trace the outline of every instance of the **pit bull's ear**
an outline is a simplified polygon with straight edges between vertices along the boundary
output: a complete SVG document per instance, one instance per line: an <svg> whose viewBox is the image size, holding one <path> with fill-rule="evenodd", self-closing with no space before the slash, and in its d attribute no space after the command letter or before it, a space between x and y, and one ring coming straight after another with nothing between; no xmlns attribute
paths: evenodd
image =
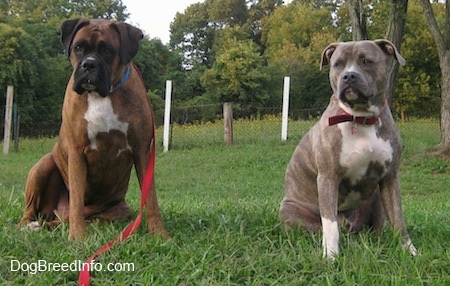
<svg viewBox="0 0 450 286"><path fill-rule="evenodd" d="M137 53L139 48L139 41L143 38L143 34L141 30L129 24L118 22L114 24L120 36L121 47L120 50L120 58L123 65L131 61Z"/></svg>
<svg viewBox="0 0 450 286"><path fill-rule="evenodd" d="M74 19L70 20L67 20L62 23L61 28L61 42L65 50L65 54L69 59L70 55L71 45L74 37L78 30L85 26L89 24L89 20L85 19Z"/></svg>
<svg viewBox="0 0 450 286"><path fill-rule="evenodd" d="M329 45L323 50L321 60L320 66L320 70L322 70L323 66L330 64L330 60L333 53L336 49L338 45L338 43L333 43Z"/></svg>
<svg viewBox="0 0 450 286"><path fill-rule="evenodd" d="M383 40L375 40L374 43L378 45L382 50L385 53L390 56L393 56L398 62L402 66L406 64L406 60L402 57L393 43L387 40L381 39Z"/></svg>

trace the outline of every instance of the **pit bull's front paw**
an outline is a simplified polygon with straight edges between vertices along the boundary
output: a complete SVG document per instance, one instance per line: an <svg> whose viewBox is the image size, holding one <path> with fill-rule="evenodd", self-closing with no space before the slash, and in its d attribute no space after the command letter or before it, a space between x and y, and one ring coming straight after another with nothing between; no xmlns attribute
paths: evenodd
<svg viewBox="0 0 450 286"><path fill-rule="evenodd" d="M331 248L326 247L323 251L323 257L333 262L336 258L338 254L338 250L335 250Z"/></svg>
<svg viewBox="0 0 450 286"><path fill-rule="evenodd" d="M322 243L323 249L323 257L324 257L334 262L336 256L339 254L339 231L338 224L336 220L330 220L322 217L323 233Z"/></svg>

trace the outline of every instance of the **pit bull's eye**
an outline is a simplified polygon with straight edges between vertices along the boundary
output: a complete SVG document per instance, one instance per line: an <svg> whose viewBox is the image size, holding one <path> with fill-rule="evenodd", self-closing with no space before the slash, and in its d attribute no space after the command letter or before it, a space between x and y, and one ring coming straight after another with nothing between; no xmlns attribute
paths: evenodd
<svg viewBox="0 0 450 286"><path fill-rule="evenodd" d="M333 64L334 69L335 68L337 68L341 67L341 62L337 61Z"/></svg>

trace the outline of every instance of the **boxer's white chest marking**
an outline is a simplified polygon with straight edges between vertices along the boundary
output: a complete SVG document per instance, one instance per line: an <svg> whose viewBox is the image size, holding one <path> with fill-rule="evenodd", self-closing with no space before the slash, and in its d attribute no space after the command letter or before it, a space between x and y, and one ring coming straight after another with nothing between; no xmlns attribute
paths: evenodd
<svg viewBox="0 0 450 286"><path fill-rule="evenodd" d="M389 140L386 141L381 138L377 137L376 130L376 125L358 125L356 133L352 134L352 122L345 122L338 125L342 135L342 145L340 157L340 165L347 168L346 177L350 180L351 184L354 184L361 180L366 173L370 162L376 162L384 166L386 162L390 162L393 158L393 150Z"/></svg>
<svg viewBox="0 0 450 286"><path fill-rule="evenodd" d="M87 127L88 137L90 141L90 148L94 150L97 148L96 141L97 134L101 132L105 132L107 133L111 130L117 130L124 133L126 137L129 123L120 121L117 116L114 112L111 100L109 97L103 97L95 93L90 93L88 96L88 107L84 117L88 123ZM126 149L130 149L130 146L126 142ZM125 150L119 150L118 154Z"/></svg>

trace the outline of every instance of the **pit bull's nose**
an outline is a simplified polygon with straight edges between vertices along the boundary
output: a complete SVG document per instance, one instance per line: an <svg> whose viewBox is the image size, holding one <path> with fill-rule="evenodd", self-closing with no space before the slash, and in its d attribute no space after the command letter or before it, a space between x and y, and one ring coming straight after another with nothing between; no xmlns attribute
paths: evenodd
<svg viewBox="0 0 450 286"><path fill-rule="evenodd" d="M87 58L82 62L81 67L82 67L84 71L90 71L96 69L98 65L96 60L92 58Z"/></svg>
<svg viewBox="0 0 450 286"><path fill-rule="evenodd" d="M359 74L355 72L345 72L342 74L342 78L343 82L348 83L352 83L356 82L359 78Z"/></svg>

